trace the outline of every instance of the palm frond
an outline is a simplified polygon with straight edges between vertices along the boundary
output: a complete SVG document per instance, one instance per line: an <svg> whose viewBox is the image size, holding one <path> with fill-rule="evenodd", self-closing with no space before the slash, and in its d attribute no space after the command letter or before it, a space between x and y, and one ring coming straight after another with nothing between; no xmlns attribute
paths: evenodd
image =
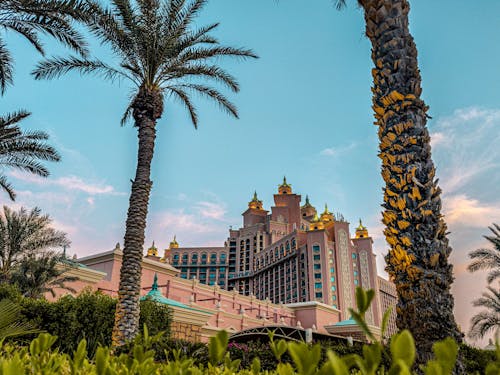
<svg viewBox="0 0 500 375"><path fill-rule="evenodd" d="M114 80L119 77L127 78L133 80L127 74L104 63L104 62L97 60L86 60L73 56L66 58L54 58L45 60L38 63L35 69L32 73L36 80L56 78L72 71L77 71L83 74L99 73L106 79Z"/></svg>
<svg viewBox="0 0 500 375"><path fill-rule="evenodd" d="M11 184L8 182L6 176L2 175L0 175L0 187L3 191L7 193L9 197L12 201L15 201L16 195Z"/></svg>
<svg viewBox="0 0 500 375"><path fill-rule="evenodd" d="M188 111L192 122L195 128L196 129L197 129L198 123L198 118L197 114L196 109L193 104L192 104L188 94L183 90L179 87L171 86L170 88L169 86L169 91L174 97L178 98Z"/></svg>
<svg viewBox="0 0 500 375"><path fill-rule="evenodd" d="M218 91L210 87L202 85L196 84L180 84L178 85L172 86L169 88L174 87L178 89L186 90L190 90L195 92L209 99L213 100L218 104L220 108L236 118L238 118L238 113L236 108L234 104L229 101L225 96Z"/></svg>
<svg viewBox="0 0 500 375"><path fill-rule="evenodd" d="M9 51L7 50L6 46L0 38L0 94L3 95L8 85L11 85L13 82L13 61Z"/></svg>
<svg viewBox="0 0 500 375"><path fill-rule="evenodd" d="M9 337L15 337L42 332L36 328L31 322L27 322L20 320L21 307L9 300L5 299L0 301L0 347L4 340Z"/></svg>

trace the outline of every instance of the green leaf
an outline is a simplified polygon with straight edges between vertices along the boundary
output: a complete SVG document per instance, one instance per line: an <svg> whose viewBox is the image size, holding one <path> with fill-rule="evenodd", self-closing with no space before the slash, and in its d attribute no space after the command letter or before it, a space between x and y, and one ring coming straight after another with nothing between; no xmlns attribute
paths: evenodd
<svg viewBox="0 0 500 375"><path fill-rule="evenodd" d="M458 346L455 341L451 338L447 338L439 342L436 342L433 346L433 351L437 360L443 369L443 373L447 374L451 372L455 366L457 358L458 350Z"/></svg>
<svg viewBox="0 0 500 375"><path fill-rule="evenodd" d="M345 363L344 359L342 359L336 355L333 351L329 350L328 349L327 353L327 359L322 367L318 373L318 375L349 375L349 369L348 371L349 366Z"/></svg>
<svg viewBox="0 0 500 375"><path fill-rule="evenodd" d="M384 338L386 333L388 324L391 314L393 310L393 306L391 306L384 312L381 325L381 337Z"/></svg>
<svg viewBox="0 0 500 375"><path fill-rule="evenodd" d="M261 363L258 357L254 357L254 358L251 365L251 370L253 374L254 375L259 375L259 374L261 370Z"/></svg>
<svg viewBox="0 0 500 375"><path fill-rule="evenodd" d="M393 336L390 344L390 348L392 355L393 361L396 362L400 360L404 362L408 368L411 368L414 362L415 358L415 347L414 340L411 334L408 330L404 330L399 333Z"/></svg>
<svg viewBox="0 0 500 375"><path fill-rule="evenodd" d="M223 330L219 331L215 337L211 337L208 348L209 350L209 357L210 363L215 366L223 361L227 349L228 341L228 333Z"/></svg>
<svg viewBox="0 0 500 375"><path fill-rule="evenodd" d="M303 343L298 343L292 342L288 344L288 350L291 356L296 368L299 375L309 375L315 372L319 362L321 354L321 348L319 344L315 345L310 348L307 344Z"/></svg>

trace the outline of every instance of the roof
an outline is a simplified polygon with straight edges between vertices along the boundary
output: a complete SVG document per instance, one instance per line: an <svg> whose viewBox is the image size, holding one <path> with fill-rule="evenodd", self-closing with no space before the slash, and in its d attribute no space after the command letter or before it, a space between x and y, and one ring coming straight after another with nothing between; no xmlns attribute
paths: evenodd
<svg viewBox="0 0 500 375"><path fill-rule="evenodd" d="M351 317L347 320L344 320L335 324L334 326L344 326L357 325L356 321Z"/></svg>
<svg viewBox="0 0 500 375"><path fill-rule="evenodd" d="M149 299L159 303L191 310L196 310L189 306L182 303L165 297L158 289L158 281L157 283L158 278L155 272L154 281L152 285L152 289L144 296L139 299L141 300L145 300Z"/></svg>

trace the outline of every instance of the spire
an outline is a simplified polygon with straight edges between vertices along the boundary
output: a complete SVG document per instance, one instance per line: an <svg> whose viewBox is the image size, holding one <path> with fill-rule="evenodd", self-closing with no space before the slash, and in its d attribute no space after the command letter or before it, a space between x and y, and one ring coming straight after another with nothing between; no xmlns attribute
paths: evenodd
<svg viewBox="0 0 500 375"><path fill-rule="evenodd" d="M153 240L152 245L147 251L147 256L158 256L158 251L155 245L154 241Z"/></svg>
<svg viewBox="0 0 500 375"><path fill-rule="evenodd" d="M364 238L369 237L368 231L366 227L362 224L362 220L360 218L359 221L359 225L356 229L356 238Z"/></svg>
<svg viewBox="0 0 500 375"><path fill-rule="evenodd" d="M309 228L310 231L316 230L320 230L324 229L324 224L320 218L318 216L316 212L313 218L310 223Z"/></svg>
<svg viewBox="0 0 500 375"><path fill-rule="evenodd" d="M279 194L290 194L292 193L291 184L288 184L286 178L286 176L284 176L283 179L283 183L280 185L278 190Z"/></svg>
<svg viewBox="0 0 500 375"><path fill-rule="evenodd" d="M306 195L306 199L305 203L306 205L310 205L309 199L308 195Z"/></svg>
<svg viewBox="0 0 500 375"><path fill-rule="evenodd" d="M333 222L334 220L334 215L330 212L329 212L328 208L327 203L325 203L325 207L324 211L321 215L321 220L324 222Z"/></svg>
<svg viewBox="0 0 500 375"><path fill-rule="evenodd" d="M157 273L155 273L153 282L151 290L153 291L157 291L158 289L158 277Z"/></svg>
<svg viewBox="0 0 500 375"><path fill-rule="evenodd" d="M255 190L254 193L252 200L248 203L248 207L252 209L255 209L262 210L263 203L258 198L257 193Z"/></svg>
<svg viewBox="0 0 500 375"><path fill-rule="evenodd" d="M173 241L170 242L170 246L168 247L171 249L180 247L179 246L179 245L177 241L176 240L176 235L174 235Z"/></svg>

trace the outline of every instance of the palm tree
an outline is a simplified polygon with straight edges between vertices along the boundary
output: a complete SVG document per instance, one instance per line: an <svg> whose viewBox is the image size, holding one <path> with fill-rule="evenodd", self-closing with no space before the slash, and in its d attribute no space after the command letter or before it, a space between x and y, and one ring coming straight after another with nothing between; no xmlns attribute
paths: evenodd
<svg viewBox="0 0 500 375"><path fill-rule="evenodd" d="M485 248L481 248L473 251L468 255L473 261L468 267L469 272L474 272L480 270L490 270L487 277L488 284L490 284L494 281L500 278L500 225L493 223L493 227L488 228L493 232L494 236L485 236L483 237L493 245L493 249Z"/></svg>
<svg viewBox="0 0 500 375"><path fill-rule="evenodd" d="M48 34L69 47L83 55L87 53L86 45L81 35L71 24L71 20L82 21L88 20L93 5L89 2L78 0L1 0L0 5L0 29L13 31L26 39L41 55L45 53L43 45L40 39L40 34ZM4 94L7 86L13 82L13 59L0 33L0 95Z"/></svg>
<svg viewBox="0 0 500 375"><path fill-rule="evenodd" d="M473 304L476 307L484 307L488 310L484 310L475 315L471 320L471 328L468 336L475 339L484 337L489 332L494 330L497 332L500 327L500 292L491 287L487 287L489 293L487 292L482 293L482 297L474 301Z"/></svg>
<svg viewBox="0 0 500 375"><path fill-rule="evenodd" d="M26 335L36 333L42 332L34 326L31 322L27 322L20 320L20 318L22 308L18 305L8 299L0 300L0 348L6 338Z"/></svg>
<svg viewBox="0 0 500 375"><path fill-rule="evenodd" d="M50 226L51 220L48 215L41 215L40 208L35 208L28 212L24 207L17 211L13 211L4 205L2 214L0 214L0 282L10 281L13 273L20 265L24 258L33 254L70 245L65 233L55 230Z"/></svg>
<svg viewBox="0 0 500 375"><path fill-rule="evenodd" d="M37 253L30 253L23 257L12 273L10 281L18 287L23 296L33 298L40 298L49 292L54 298L56 295L55 288L67 290L74 293L74 289L64 283L78 281L77 277L67 275L66 272L73 268L76 268L76 264L67 259L64 254L51 251Z"/></svg>
<svg viewBox="0 0 500 375"><path fill-rule="evenodd" d="M195 79L206 79L222 85L237 93L239 89L236 79L216 64L214 58L229 56L241 58L256 57L251 50L222 46L216 38L208 34L218 27L217 22L194 30L192 23L205 4L207 0L135 0L113 0L111 10L96 11L95 21L90 24L91 29L102 42L110 46L113 53L119 60L119 65L108 64L100 60L86 60L75 57L51 59L40 63L34 72L35 79L52 78L74 70L84 73L101 73L106 79L125 78L135 85L133 97L122 119L122 125L131 114L138 132L138 150L136 174L132 186L126 223L122 266L120 276L119 296L113 339L114 345L121 345L135 336L138 330L141 263L149 198L151 188L150 171L156 133L156 123L162 117L164 97L178 99L186 108L196 129L198 122L198 116L190 94L195 93L212 100L230 115L238 117L236 108L218 89L202 83L197 83Z"/></svg>
<svg viewBox="0 0 500 375"><path fill-rule="evenodd" d="M14 168L29 172L39 176L46 177L49 175L49 170L39 161L59 161L60 157L57 151L52 147L44 142L48 137L47 133L40 131L27 131L23 132L17 124L31 114L25 111L20 111L0 117L0 169L0 189L3 189L9 196L11 200L14 200L16 195L6 176L3 172L4 168Z"/></svg>
<svg viewBox="0 0 500 375"><path fill-rule="evenodd" d="M397 326L401 329L408 329L412 332L419 350L416 363L423 363L432 357L432 343L450 336L461 343L462 337L453 315L454 302L450 290L453 281L452 265L447 262L451 251L447 237L447 228L441 213L441 190L435 177L435 168L431 155L430 138L426 124L428 107L421 98L421 78L418 66L416 45L409 29L408 13L410 9L409 0L358 0L359 6L363 9L366 28L365 32L372 45L373 107L380 142L378 155L382 161L382 177L385 182L383 212L384 233L390 249L386 257L387 271L395 283L398 294L397 315ZM345 6L346 0L336 0L339 8Z"/></svg>

